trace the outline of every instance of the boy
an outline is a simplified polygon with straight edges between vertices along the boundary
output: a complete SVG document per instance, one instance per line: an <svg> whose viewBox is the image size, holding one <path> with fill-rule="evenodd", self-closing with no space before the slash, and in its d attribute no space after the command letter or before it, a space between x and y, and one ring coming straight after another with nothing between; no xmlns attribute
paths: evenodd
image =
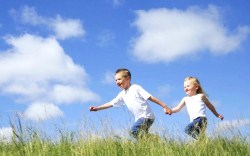
<svg viewBox="0 0 250 156"><path fill-rule="evenodd" d="M136 84L131 84L131 74L129 70L127 69L118 69L115 74L115 79L116 83L122 90L113 100L102 105L97 107L93 106L90 107L90 111L96 111L106 109L115 106L119 106L125 104L135 117L135 122L132 127L130 132L133 137L138 138L139 133L140 134L147 134L150 127L153 124L154 120L154 115L147 101L148 100L149 100L163 107L165 113L170 115L172 114L172 110L168 108L168 106L163 102L156 98L146 91L140 86Z"/></svg>

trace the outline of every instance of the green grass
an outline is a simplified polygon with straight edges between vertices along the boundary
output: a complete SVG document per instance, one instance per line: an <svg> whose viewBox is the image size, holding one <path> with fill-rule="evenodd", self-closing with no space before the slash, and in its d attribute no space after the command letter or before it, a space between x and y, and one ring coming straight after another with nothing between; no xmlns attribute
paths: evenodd
<svg viewBox="0 0 250 156"><path fill-rule="evenodd" d="M46 133L41 131L41 129L36 129L31 126L24 126L19 119L16 124L10 123L13 131L13 137L11 142L0 142L0 155L3 156L15 155L26 156L74 156L120 156L124 155L135 156L161 156L165 155L172 156L224 156L234 156L238 155L243 156L250 155L250 147L249 140L239 135L231 138L225 137L205 138L194 141L188 141L164 138L157 135L150 135L137 141L135 141L125 138L121 138L109 135L113 133L103 133L101 129L97 135L89 135L91 129L83 129L79 132L71 132L66 130L58 129L56 135L53 137L46 136ZM93 130L92 126L91 130Z"/></svg>
<svg viewBox="0 0 250 156"><path fill-rule="evenodd" d="M250 155L250 148L249 143L245 142L244 140L238 139L229 140L224 138L208 139L200 140L195 142L189 143L184 143L176 141L167 141L163 139L155 138L149 138L141 140L136 143L128 140L122 140L118 141L112 138L99 139L95 138L91 139L80 139L76 141L68 140L68 136L61 136L66 137L61 140L55 142L51 140L42 140L38 138L28 141L24 143L20 142L3 143L0 144L0 155L17 155L32 156L34 155L39 156L56 155L60 156L63 155L67 156L74 155L98 155L102 156L107 155L107 156L118 155L127 155L136 156L140 155L145 156L179 155L181 156L186 155L184 156L191 155L189 156L202 155L206 156L215 155L241 155Z"/></svg>

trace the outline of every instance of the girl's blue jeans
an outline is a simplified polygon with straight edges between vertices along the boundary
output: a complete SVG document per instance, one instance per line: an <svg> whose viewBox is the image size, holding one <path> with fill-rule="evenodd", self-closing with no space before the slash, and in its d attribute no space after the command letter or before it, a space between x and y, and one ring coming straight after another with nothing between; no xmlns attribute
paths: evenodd
<svg viewBox="0 0 250 156"><path fill-rule="evenodd" d="M154 119L142 118L141 118L137 120L133 125L131 129L131 134L133 137L138 138L140 136L148 133L149 129L153 123L154 121Z"/></svg>
<svg viewBox="0 0 250 156"><path fill-rule="evenodd" d="M187 125L185 129L185 133L186 133L196 139L198 139L198 137L200 134L201 133L205 133L205 132L207 125L207 121L206 117L197 117L199 118L194 119L191 123Z"/></svg>

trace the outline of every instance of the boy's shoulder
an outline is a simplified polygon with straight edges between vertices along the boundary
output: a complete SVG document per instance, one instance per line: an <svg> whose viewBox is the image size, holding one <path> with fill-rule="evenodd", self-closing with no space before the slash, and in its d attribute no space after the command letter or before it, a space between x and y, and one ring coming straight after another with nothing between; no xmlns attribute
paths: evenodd
<svg viewBox="0 0 250 156"><path fill-rule="evenodd" d="M131 84L130 88L131 86L131 88L135 88L142 87L140 85L136 84Z"/></svg>
<svg viewBox="0 0 250 156"><path fill-rule="evenodd" d="M134 90L139 91L140 90L144 90L142 86L137 84L132 84L129 89L130 90Z"/></svg>

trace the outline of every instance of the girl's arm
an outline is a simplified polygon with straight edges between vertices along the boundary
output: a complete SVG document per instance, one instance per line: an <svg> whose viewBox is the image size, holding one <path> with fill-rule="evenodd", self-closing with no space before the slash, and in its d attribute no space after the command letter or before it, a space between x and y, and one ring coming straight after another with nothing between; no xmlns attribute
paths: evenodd
<svg viewBox="0 0 250 156"><path fill-rule="evenodd" d="M185 103L184 97L181 101L176 107L172 108L172 113L176 113L180 111L180 110L184 107Z"/></svg>
<svg viewBox="0 0 250 156"><path fill-rule="evenodd" d="M224 117L220 114L218 113L217 112L214 106L213 105L204 94L203 94L201 98L202 98L203 101L206 105L213 113L214 115L222 120L223 120Z"/></svg>
<svg viewBox="0 0 250 156"><path fill-rule="evenodd" d="M96 111L106 109L112 107L113 105L109 103L106 103L100 106L92 106L88 109L91 111Z"/></svg>

